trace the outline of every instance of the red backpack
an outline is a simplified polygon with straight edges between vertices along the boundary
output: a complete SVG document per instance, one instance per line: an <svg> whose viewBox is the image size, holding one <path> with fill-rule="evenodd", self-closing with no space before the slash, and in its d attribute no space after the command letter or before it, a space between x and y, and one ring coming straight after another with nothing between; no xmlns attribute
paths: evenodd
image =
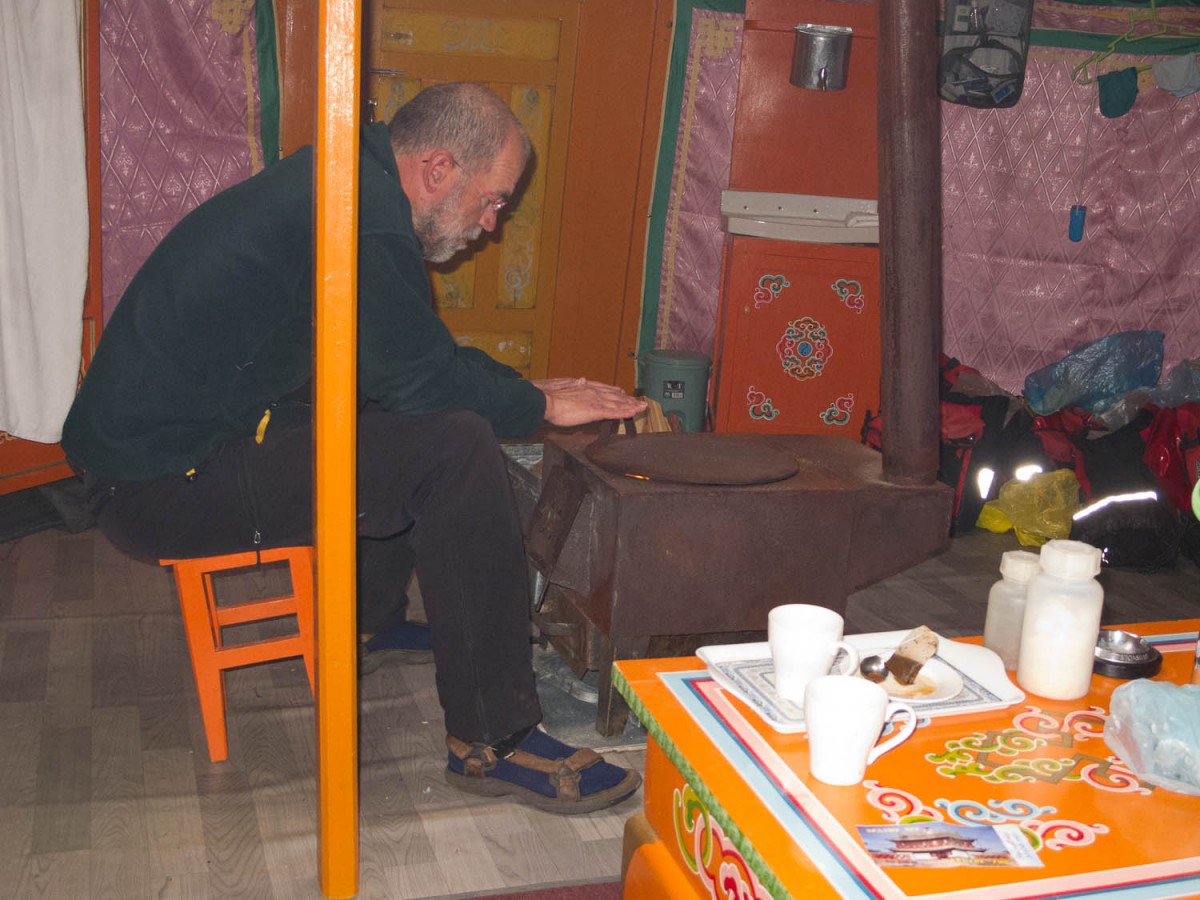
<svg viewBox="0 0 1200 900"><path fill-rule="evenodd" d="M1167 498L1175 507L1190 511L1190 494L1200 475L1200 402L1189 402L1174 408L1147 407L1153 411L1153 418L1142 434L1146 446L1142 459L1155 477Z"/></svg>

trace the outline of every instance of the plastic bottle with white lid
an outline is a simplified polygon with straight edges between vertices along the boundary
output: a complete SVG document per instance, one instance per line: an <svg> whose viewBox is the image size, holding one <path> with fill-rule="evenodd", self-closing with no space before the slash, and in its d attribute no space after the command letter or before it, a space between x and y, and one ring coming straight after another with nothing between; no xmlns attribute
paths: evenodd
<svg viewBox="0 0 1200 900"><path fill-rule="evenodd" d="M1101 550L1083 542L1053 539L1042 547L1040 555L1041 572L1032 579L1028 587L1016 680L1025 691L1050 699L1069 700L1084 696L1089 691L1103 603L1103 589L1095 579L1101 568Z"/></svg>
<svg viewBox="0 0 1200 900"><path fill-rule="evenodd" d="M1002 553L999 570L1002 577L992 585L989 591L983 639L984 646L998 654L1009 671L1017 668L1029 581L1040 571L1040 560L1037 554L1022 549Z"/></svg>

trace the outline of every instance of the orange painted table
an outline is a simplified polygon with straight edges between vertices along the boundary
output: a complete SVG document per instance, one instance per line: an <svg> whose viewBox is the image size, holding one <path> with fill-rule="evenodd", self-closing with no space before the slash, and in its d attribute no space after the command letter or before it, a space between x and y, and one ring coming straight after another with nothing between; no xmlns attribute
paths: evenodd
<svg viewBox="0 0 1200 900"><path fill-rule="evenodd" d="M1050 701L1032 695L1003 710L923 720L913 737L869 767L863 783L850 787L827 786L809 776L806 735L774 732L750 707L718 686L697 658L617 661L613 681L649 731L643 812L627 823L624 898L723 897L959 898L975 900L1046 897L1160 898L1200 896L1200 799L1142 783L1110 752L1101 735L1110 694L1123 681L1095 676L1089 696L1076 701ZM873 860L859 837L856 825L884 826L922 821L956 824L1017 824L1032 843L1043 867L882 867ZM1126 626L1150 639L1165 657L1158 679L1185 685L1191 677L1199 619Z"/></svg>

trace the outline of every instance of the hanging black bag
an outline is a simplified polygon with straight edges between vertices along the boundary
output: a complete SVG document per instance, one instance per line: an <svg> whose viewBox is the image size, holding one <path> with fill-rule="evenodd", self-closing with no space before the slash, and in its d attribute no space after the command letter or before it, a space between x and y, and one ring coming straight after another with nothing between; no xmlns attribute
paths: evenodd
<svg viewBox="0 0 1200 900"><path fill-rule="evenodd" d="M939 96L945 100L978 108L1004 108L1014 106L1022 93L1029 43L1033 0L946 0L941 39L941 58L939 64Z"/></svg>

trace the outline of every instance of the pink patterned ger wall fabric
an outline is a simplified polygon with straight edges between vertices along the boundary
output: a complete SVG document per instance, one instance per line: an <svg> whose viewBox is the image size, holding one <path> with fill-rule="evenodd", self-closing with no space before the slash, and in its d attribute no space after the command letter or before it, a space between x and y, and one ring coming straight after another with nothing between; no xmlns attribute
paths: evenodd
<svg viewBox="0 0 1200 900"><path fill-rule="evenodd" d="M1133 109L1117 119L1099 114L1096 84L1076 85L1070 74L1087 53L1032 47L1021 101L1012 109L983 111L942 102L944 351L973 366L1014 394L1022 394L1025 375L1061 358L1078 345L1121 330L1156 329L1165 333L1164 373L1178 361L1200 355L1200 92L1180 99L1157 87L1150 71L1143 72ZM1038 2L1034 27L1066 27L1089 31L1124 30L1129 20L1083 21L1076 6ZM1081 243L1068 240L1068 211L1076 202L1087 205L1086 230ZM1149 63L1146 57L1111 57L1104 63L1105 70Z"/></svg>
<svg viewBox="0 0 1200 900"><path fill-rule="evenodd" d="M734 115L737 95L742 28L742 15L694 8L673 172L664 231L656 346L713 352L720 286L724 225L720 211L722 190L728 186Z"/></svg>
<svg viewBox="0 0 1200 900"><path fill-rule="evenodd" d="M173 224L202 201L262 168L262 154L259 136L253 0L100 0L101 184L104 316L107 321L136 270Z"/></svg>

